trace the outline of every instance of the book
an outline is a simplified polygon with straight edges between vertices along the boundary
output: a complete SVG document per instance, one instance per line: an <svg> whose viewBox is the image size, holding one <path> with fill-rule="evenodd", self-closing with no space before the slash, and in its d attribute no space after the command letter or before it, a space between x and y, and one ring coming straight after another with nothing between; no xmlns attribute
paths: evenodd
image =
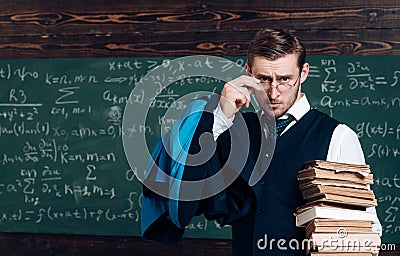
<svg viewBox="0 0 400 256"><path fill-rule="evenodd" d="M344 220L322 219L315 219L307 224L305 228L306 233L306 237L310 237L312 233L328 233L337 232L344 229L347 233L373 233L372 226L372 221L350 220Z"/></svg>
<svg viewBox="0 0 400 256"><path fill-rule="evenodd" d="M339 181L354 182L362 184L373 184L373 176L370 172L369 174L365 176L360 174L356 172L349 172L343 171L338 173L333 170L329 170L317 168L305 168L307 169L300 170L297 175L298 179L299 182L303 182L308 180L312 180L318 178L333 180Z"/></svg>
<svg viewBox="0 0 400 256"><path fill-rule="evenodd" d="M300 213L309 209L315 206L328 207L344 209L348 209L365 211L366 209L366 207L362 207L358 206L336 203L321 201L311 201L313 202L309 202L298 207L296 210L297 213Z"/></svg>
<svg viewBox="0 0 400 256"><path fill-rule="evenodd" d="M365 175L370 173L370 166L365 164L354 164L335 162L331 161L317 160L312 160L314 161L307 162L304 164L305 168L316 167L323 169L333 170L337 172L345 171L358 173L365 176Z"/></svg>
<svg viewBox="0 0 400 256"><path fill-rule="evenodd" d="M311 221L318 218L326 219L345 220L361 220L372 221L375 219L375 215L372 213L367 211L348 209L344 209L332 207L328 207L320 206L316 205L302 212L297 214L295 218L296 220L296 226L303 227Z"/></svg>
<svg viewBox="0 0 400 256"><path fill-rule="evenodd" d="M352 188L337 186L315 185L312 186L309 186L308 188L301 190L304 199L308 200L307 199L314 196L316 194L326 194L339 195L351 197L361 198L374 200L375 196L372 190L366 189Z"/></svg>
<svg viewBox="0 0 400 256"><path fill-rule="evenodd" d="M352 197L342 195L330 194L318 193L308 197L306 201L310 202L314 201L325 202L329 202L352 206L367 207L377 206L377 201L374 197L374 199L368 199Z"/></svg>
<svg viewBox="0 0 400 256"><path fill-rule="evenodd" d="M329 228L338 227L352 227L367 228L371 228L372 221L366 220L347 220L327 219L315 219L306 226L310 226L317 227L331 227Z"/></svg>
<svg viewBox="0 0 400 256"><path fill-rule="evenodd" d="M329 179L319 178L316 178L308 180L303 180L299 182L299 186L300 190L302 190L306 189L315 185L334 186L338 186L345 187L363 189L369 189L369 186L364 182L359 182L344 180Z"/></svg>

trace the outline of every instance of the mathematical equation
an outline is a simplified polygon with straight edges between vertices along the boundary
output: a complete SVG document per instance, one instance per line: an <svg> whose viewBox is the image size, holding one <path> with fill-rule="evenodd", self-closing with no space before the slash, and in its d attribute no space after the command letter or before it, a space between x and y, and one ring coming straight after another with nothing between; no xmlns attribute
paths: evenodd
<svg viewBox="0 0 400 256"><path fill-rule="evenodd" d="M370 67L359 61L351 62L347 62L344 67L345 70L338 70L343 68L342 66L338 67L336 63L335 59L321 59L318 66L310 65L310 77L322 79L320 86L321 92L328 93L342 93L346 91L346 89L351 90L365 90L374 92L378 90L382 87L388 87L393 88L399 86L400 70L393 70L391 73L389 78L384 75L375 75L371 74L372 71ZM346 80L339 79L345 75Z"/></svg>
<svg viewBox="0 0 400 256"><path fill-rule="evenodd" d="M17 162L22 163L22 162L31 163L37 163L42 161L49 160L52 162L62 164L60 165L67 164L73 162L87 163L88 162L100 162L105 161L110 162L114 162L118 159L114 152L97 152L92 149L92 151L78 152L70 152L70 146L66 143L59 145L55 139L42 139L34 145L30 141L25 141L20 150L20 154L10 155L6 153L3 153L2 162L3 165L8 163L13 164Z"/></svg>
<svg viewBox="0 0 400 256"><path fill-rule="evenodd" d="M392 234L396 233L400 233L400 219L398 218L400 210L400 196L386 195L387 196L382 196L377 198L378 203L383 209L384 216L380 216L381 221L383 222L382 225L384 227L383 232Z"/></svg>
<svg viewBox="0 0 400 256"><path fill-rule="evenodd" d="M44 221L45 219L52 222L59 221L86 221L93 220L97 222L108 221L106 222L111 222L122 219L131 221L138 222L140 218L138 210L133 210L118 212L113 211L113 209L109 208L97 208L91 209L86 207L63 210L62 211L50 206L46 208L40 208L36 210L29 210L17 209L13 212L8 212L0 211L0 223L11 222L30 222L38 224Z"/></svg>
<svg viewBox="0 0 400 256"><path fill-rule="evenodd" d="M400 123L399 123L392 125L389 124L388 121L384 121L383 123L363 122L358 123L356 126L356 131L359 138L364 138L362 137L367 136L369 138L376 136L383 138L387 137L387 135L391 139L400 140Z"/></svg>
<svg viewBox="0 0 400 256"><path fill-rule="evenodd" d="M328 95L324 95L320 100L320 106L330 108L328 109L340 108L365 107L375 108L378 110L393 110L400 109L400 97L396 96L390 97L375 97L365 96L355 97L351 98L345 97L339 99L332 97Z"/></svg>
<svg viewBox="0 0 400 256"><path fill-rule="evenodd" d="M388 194L382 194L379 196L377 196L377 200L380 211L379 210L380 215L378 215L379 218L383 227L383 233L390 234L400 233L400 221L399 217L400 207L400 178L396 172L391 175L380 177L375 176L374 181L374 186L378 191L382 189L390 189L396 193Z"/></svg>

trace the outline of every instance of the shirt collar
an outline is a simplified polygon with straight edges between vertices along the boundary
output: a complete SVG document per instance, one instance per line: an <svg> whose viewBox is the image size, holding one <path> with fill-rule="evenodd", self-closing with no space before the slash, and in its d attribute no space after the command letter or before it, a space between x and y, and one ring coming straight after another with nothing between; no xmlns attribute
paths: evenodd
<svg viewBox="0 0 400 256"><path fill-rule="evenodd" d="M308 100L305 94L303 93L301 93L301 98L296 102L292 105L292 107L282 116L286 116L283 118L287 118L288 113L289 114L293 116L296 120L300 120L311 108Z"/></svg>
<svg viewBox="0 0 400 256"><path fill-rule="evenodd" d="M301 119L311 108L311 107L307 98L305 94L303 93L301 93L300 99L292 105L292 106L285 114L278 118L279 119L286 119L290 113L296 120L297 121ZM262 111L257 112L262 115L264 115L264 112Z"/></svg>

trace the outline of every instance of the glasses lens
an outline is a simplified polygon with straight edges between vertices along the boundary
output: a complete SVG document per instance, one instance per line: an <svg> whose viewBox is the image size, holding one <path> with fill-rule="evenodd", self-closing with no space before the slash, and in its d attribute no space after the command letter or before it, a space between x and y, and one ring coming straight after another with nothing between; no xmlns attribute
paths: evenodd
<svg viewBox="0 0 400 256"><path fill-rule="evenodd" d="M288 84L279 84L278 86L277 84L277 89L282 92L285 91L287 91L291 89L292 85Z"/></svg>

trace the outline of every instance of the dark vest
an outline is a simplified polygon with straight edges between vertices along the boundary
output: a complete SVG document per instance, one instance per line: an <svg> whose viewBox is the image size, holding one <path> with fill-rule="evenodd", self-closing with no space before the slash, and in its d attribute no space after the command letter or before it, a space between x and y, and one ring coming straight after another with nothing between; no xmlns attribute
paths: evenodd
<svg viewBox="0 0 400 256"><path fill-rule="evenodd" d="M316 110L311 110L281 136L277 138L275 150L272 160L265 175L253 188L257 198L257 209L255 213L233 224L232 231L233 255L247 256L270 255L278 256L283 255L304 255L304 251L291 251L289 245L295 246L294 240L290 245L290 239L296 239L300 243L305 238L304 229L295 227L295 218L293 214L298 206L304 204L297 182L297 172L302 169L305 162L318 159L326 160L332 134L339 122ZM253 119L257 118L254 113L243 114L250 131L255 126L259 131L259 123ZM278 248L278 239L285 239L286 242L279 246L288 250L282 250ZM261 246L262 250L258 248L257 243Z"/></svg>

